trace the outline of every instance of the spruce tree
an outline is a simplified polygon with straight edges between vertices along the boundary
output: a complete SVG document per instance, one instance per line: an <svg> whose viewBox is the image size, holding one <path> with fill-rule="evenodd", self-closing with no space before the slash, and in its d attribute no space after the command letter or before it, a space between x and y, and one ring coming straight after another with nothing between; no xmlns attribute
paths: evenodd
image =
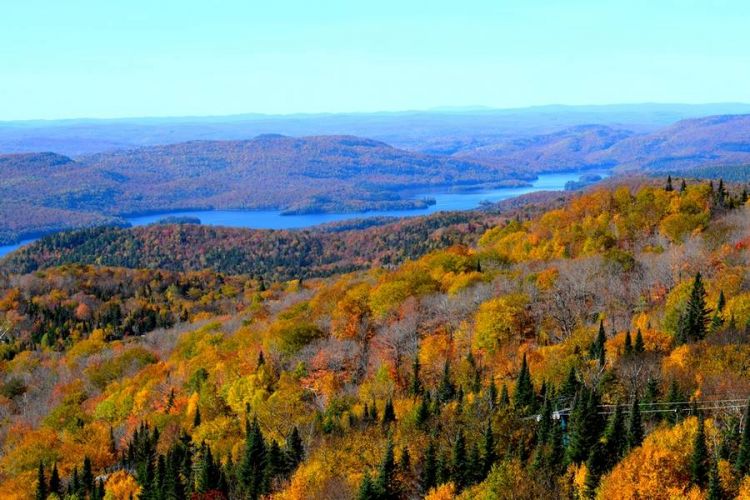
<svg viewBox="0 0 750 500"><path fill-rule="evenodd" d="M39 463L37 478L37 484L35 496L36 500L46 500L48 495L48 491L44 468L44 466L42 462Z"/></svg>
<svg viewBox="0 0 750 500"><path fill-rule="evenodd" d="M669 391L667 397L667 401L669 404L669 408L671 411L669 414L668 419L672 424L676 424L681 418L681 409L682 407L680 403L684 397L682 394L676 381L673 379L670 384Z"/></svg>
<svg viewBox="0 0 750 500"><path fill-rule="evenodd" d="M617 404L614 412L610 418L605 434L606 449L608 460L607 469L614 466L624 454L627 444L625 422L621 405Z"/></svg>
<svg viewBox="0 0 750 500"><path fill-rule="evenodd" d="M644 431L641 418L639 401L637 394L635 394L631 405L627 433L627 448L632 449L638 447L642 443L644 435Z"/></svg>
<svg viewBox="0 0 750 500"><path fill-rule="evenodd" d="M49 494L57 494L58 496L62 494L62 485L58 470L56 462L55 464L54 462L50 477L48 490Z"/></svg>
<svg viewBox="0 0 750 500"><path fill-rule="evenodd" d="M429 393L422 396L419 406L417 408L415 419L416 426L421 430L425 430L425 426L430 416L430 412Z"/></svg>
<svg viewBox="0 0 750 500"><path fill-rule="evenodd" d="M492 427L491 420L488 421L484 431L482 441L482 474L486 477L489 473L493 465L498 458L496 450L496 446Z"/></svg>
<svg viewBox="0 0 750 500"><path fill-rule="evenodd" d="M693 447L690 464L691 478L692 483L701 488L705 487L708 481L709 465L708 449L706 444L704 420L701 413L698 417L698 427L693 442Z"/></svg>
<svg viewBox="0 0 750 500"><path fill-rule="evenodd" d="M252 425L246 420L246 439L242 461L240 465L239 478L245 492L246 496L254 500L261 496L265 491L263 490L266 464L266 445L257 420L254 420Z"/></svg>
<svg viewBox="0 0 750 500"><path fill-rule="evenodd" d="M735 465L738 475L743 476L750 474L750 400L748 400L743 420L744 427L742 431L740 443Z"/></svg>
<svg viewBox="0 0 750 500"><path fill-rule="evenodd" d="M196 407L196 408L193 421L193 428L195 428L201 425L201 416L199 407Z"/></svg>
<svg viewBox="0 0 750 500"><path fill-rule="evenodd" d="M645 346L643 337L642 332L640 328L638 328L636 333L636 337L635 342L633 348L633 352L637 354L641 354L641 353L645 352Z"/></svg>
<svg viewBox="0 0 750 500"><path fill-rule="evenodd" d="M588 390L584 385L578 394L571 414L569 440L566 458L568 463L581 463L587 459L593 445L598 442L601 436L603 423L602 418L599 414L599 397L595 390Z"/></svg>
<svg viewBox="0 0 750 500"><path fill-rule="evenodd" d="M444 403L453 399L455 395L455 387L451 381L450 372L450 362L446 359L444 366L442 379L438 389L437 398L440 403Z"/></svg>
<svg viewBox="0 0 750 500"><path fill-rule="evenodd" d="M553 423L553 411L551 398L546 398L543 405L542 411L539 417L539 421L537 425L537 439L538 443L543 444L547 442Z"/></svg>
<svg viewBox="0 0 750 500"><path fill-rule="evenodd" d="M89 493L93 491L94 485L94 479L91 460L87 455L84 458L82 473L81 478L83 490Z"/></svg>
<svg viewBox="0 0 750 500"><path fill-rule="evenodd" d="M711 460L711 466L709 475L708 490L707 500L721 500L725 498L724 491L723 493L722 489L719 476L718 465L718 461L714 459L715 460Z"/></svg>
<svg viewBox="0 0 750 500"><path fill-rule="evenodd" d="M701 340L705 337L709 320L710 309L706 307L706 293L702 281L701 273L699 271L695 276L690 295L683 315L684 319L681 323L682 331L680 332L682 337L680 340L687 341Z"/></svg>
<svg viewBox="0 0 750 500"><path fill-rule="evenodd" d="M507 407L510 403L510 399L508 390L506 384L503 384L500 396L499 402L499 406L502 407Z"/></svg>
<svg viewBox="0 0 750 500"><path fill-rule="evenodd" d="M430 440L426 449L422 462L422 470L420 474L420 479L421 489L424 494L437 485L438 468L435 444Z"/></svg>
<svg viewBox="0 0 750 500"><path fill-rule="evenodd" d="M683 178L681 181L680 190L681 194L682 193L686 192L687 188L686 182Z"/></svg>
<svg viewBox="0 0 750 500"><path fill-rule="evenodd" d="M526 354L523 355L521 368L517 377L514 395L514 407L518 410L524 410L533 411L535 400L535 395L530 373L527 362Z"/></svg>
<svg viewBox="0 0 750 500"><path fill-rule="evenodd" d="M667 181L665 187L665 191L669 192L673 191L674 188L673 188L671 175L668 175Z"/></svg>
<svg viewBox="0 0 750 500"><path fill-rule="evenodd" d="M415 355L412 365L412 377L410 382L409 391L412 396L416 398L417 396L421 395L423 389L420 377L420 367L419 356Z"/></svg>
<svg viewBox="0 0 750 500"><path fill-rule="evenodd" d="M385 406L383 414L382 423L383 426L386 427L392 423L396 421L396 418L392 400L388 399Z"/></svg>
<svg viewBox="0 0 750 500"><path fill-rule="evenodd" d="M359 489L357 497L358 500L377 500L380 498L373 482L368 471L365 471L364 476Z"/></svg>
<svg viewBox="0 0 750 500"><path fill-rule="evenodd" d="M579 390L579 384L576 371L574 366L571 366L567 377L565 382L559 392L561 396L569 398L573 398Z"/></svg>
<svg viewBox="0 0 750 500"><path fill-rule="evenodd" d="M386 450L378 471L378 475L375 484L376 490L380 497L385 499L394 498L397 490L395 473L396 469L394 454L393 443L389 436L386 446Z"/></svg>
<svg viewBox="0 0 750 500"><path fill-rule="evenodd" d="M630 356L633 352L633 348L631 336L630 331L628 330L625 337L624 344L624 349L623 354L626 356Z"/></svg>
<svg viewBox="0 0 750 500"><path fill-rule="evenodd" d="M457 436L452 448L451 475L456 487L460 490L464 487L469 484L469 472L467 469L467 458L465 437L462 429L459 429Z"/></svg>
<svg viewBox="0 0 750 500"><path fill-rule="evenodd" d="M601 443L598 442L593 444L589 455L586 461L587 474L584 483L586 495L590 498L594 498L596 489L598 486L600 478L606 467L606 461L604 447Z"/></svg>
<svg viewBox="0 0 750 500"><path fill-rule="evenodd" d="M298 430L295 425L292 430L286 438L285 453L288 472L291 472L300 464L304 458L304 446Z"/></svg>
<svg viewBox="0 0 750 500"><path fill-rule="evenodd" d="M494 410L497 404L498 395L497 388L495 383L494 378L492 378L488 387L487 392L487 399L490 412Z"/></svg>
<svg viewBox="0 0 750 500"><path fill-rule="evenodd" d="M400 459L399 458L398 469L404 474L409 474L411 470L411 459L408 447L404 445L401 450Z"/></svg>

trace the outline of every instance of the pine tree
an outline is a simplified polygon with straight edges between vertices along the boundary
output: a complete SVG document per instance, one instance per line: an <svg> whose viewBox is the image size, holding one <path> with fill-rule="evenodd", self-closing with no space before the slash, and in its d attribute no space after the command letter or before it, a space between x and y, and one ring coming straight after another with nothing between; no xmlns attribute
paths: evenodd
<svg viewBox="0 0 750 500"><path fill-rule="evenodd" d="M696 274L688 301L679 326L679 340L686 341L700 340L705 337L709 320L710 309L706 307L706 293L702 281L701 272Z"/></svg>
<svg viewBox="0 0 750 500"><path fill-rule="evenodd" d="M635 394L631 405L627 433L627 448L632 449L638 447L643 442L644 432L640 411L640 406L637 394Z"/></svg>
<svg viewBox="0 0 750 500"><path fill-rule="evenodd" d="M409 389L410 395L416 398L418 396L422 394L423 389L420 377L420 368L421 368L418 355L415 355L412 365L412 376Z"/></svg>
<svg viewBox="0 0 750 500"><path fill-rule="evenodd" d="M510 399L508 390L506 384L503 384L499 401L499 406L502 407L507 407L510 403Z"/></svg>
<svg viewBox="0 0 750 500"><path fill-rule="evenodd" d="M266 462L266 445L257 420L254 420L252 425L246 420L246 439L242 462L240 463L239 479L247 496L252 499L256 499L265 492L263 491Z"/></svg>
<svg viewBox="0 0 750 500"><path fill-rule="evenodd" d="M735 464L735 468L739 476L744 476L750 474L750 400L748 400L743 420L744 427L742 433L738 453Z"/></svg>
<svg viewBox="0 0 750 500"><path fill-rule="evenodd" d="M682 193L686 192L687 188L686 182L683 178L681 181L680 190L681 194Z"/></svg>
<svg viewBox="0 0 750 500"><path fill-rule="evenodd" d="M627 444L625 424L624 417L621 405L617 404L614 412L610 418L605 434L606 450L608 459L607 468L608 469L614 466L624 454Z"/></svg>
<svg viewBox="0 0 750 500"><path fill-rule="evenodd" d="M400 458L398 468L403 474L409 474L411 470L411 459L408 447L404 445L401 450Z"/></svg>
<svg viewBox="0 0 750 500"><path fill-rule="evenodd" d="M395 482L395 477L396 467L394 455L393 442L389 436L386 446L386 450L378 471L378 475L375 484L376 490L380 497L385 499L394 498L397 488Z"/></svg>
<svg viewBox="0 0 750 500"><path fill-rule="evenodd" d="M421 489L423 493L427 492L437 484L438 468L435 445L431 440L426 448L422 463L422 469L420 476Z"/></svg>
<svg viewBox="0 0 750 500"><path fill-rule="evenodd" d="M396 418L392 400L388 399L385 406L383 414L382 423L383 426L386 427L392 423L396 421Z"/></svg>
<svg viewBox="0 0 750 500"><path fill-rule="evenodd" d="M487 398L488 404L490 411L494 410L497 404L497 397L498 399L497 388L493 377L488 387L487 392Z"/></svg>
<svg viewBox="0 0 750 500"><path fill-rule="evenodd" d="M705 435L705 427L702 413L698 418L698 427L694 439L690 465L691 475L691 481L696 485L702 488L706 486L708 480L709 466L709 458Z"/></svg>
<svg viewBox="0 0 750 500"><path fill-rule="evenodd" d="M519 410L533 411L535 400L535 395L530 373L527 362L526 354L524 354L521 367L516 381L516 385L514 395L514 407Z"/></svg>
<svg viewBox="0 0 750 500"><path fill-rule="evenodd" d="M48 491L44 468L44 466L42 462L39 463L37 478L37 484L35 496L36 500L47 500Z"/></svg>
<svg viewBox="0 0 750 500"><path fill-rule="evenodd" d="M438 389L437 398L439 402L444 403L453 399L455 395L455 387L451 381L450 374L450 362L446 359L444 366L442 379Z"/></svg>
<svg viewBox="0 0 750 500"><path fill-rule="evenodd" d="M568 463L580 463L587 459L593 445L598 442L602 433L603 422L599 410L599 397L595 390L588 390L584 385L577 396L570 419L570 431L566 458Z"/></svg>
<svg viewBox="0 0 750 500"><path fill-rule="evenodd" d="M598 486L600 478L606 467L606 461L604 448L602 444L597 442L592 445L591 451L586 461L587 474L584 483L586 495L590 498L594 498L596 489Z"/></svg>
<svg viewBox="0 0 750 500"><path fill-rule="evenodd" d="M89 493L93 491L94 485L94 479L91 460L87 455L84 458L82 473L81 477L82 487L85 492Z"/></svg>
<svg viewBox="0 0 750 500"><path fill-rule="evenodd" d="M482 468L482 462L478 444L469 447L468 458L467 456L465 471L466 469L466 486L471 485L483 479Z"/></svg>
<svg viewBox="0 0 750 500"><path fill-rule="evenodd" d="M469 484L467 465L466 443L463 430L459 429L456 439L453 444L452 453L451 469L453 482L454 482L459 490Z"/></svg>
<svg viewBox="0 0 750 500"><path fill-rule="evenodd" d="M359 489L357 497L358 500L377 500L380 498L373 482L368 471L365 471L364 476Z"/></svg>
<svg viewBox="0 0 750 500"><path fill-rule="evenodd" d="M553 411L551 398L546 398L543 405L542 411L539 417L539 421L537 427L537 441L542 444L546 443L550 434L553 423Z"/></svg>
<svg viewBox="0 0 750 500"><path fill-rule="evenodd" d="M295 425L292 430L286 438L285 453L287 465L287 471L292 472L301 463L304 458L304 446L298 430Z"/></svg>
<svg viewBox="0 0 750 500"><path fill-rule="evenodd" d="M633 352L633 348L631 336L630 331L628 330L625 337L624 344L624 353L623 351L624 356L630 356Z"/></svg>
<svg viewBox="0 0 750 500"><path fill-rule="evenodd" d="M669 192L673 191L674 188L673 188L671 175L668 175L667 182L666 181L665 191Z"/></svg>
<svg viewBox="0 0 750 500"><path fill-rule="evenodd" d="M429 403L429 393L427 393L422 397L416 413L415 422L418 429L424 430L425 425L428 420L430 416Z"/></svg>
<svg viewBox="0 0 750 500"><path fill-rule="evenodd" d="M49 486L48 490L49 494L57 494L58 496L62 494L62 485L58 470L56 462L54 463L50 477Z"/></svg>
<svg viewBox="0 0 750 500"><path fill-rule="evenodd" d="M199 407L196 407L196 408L193 421L193 428L195 428L201 425L201 416Z"/></svg>
<svg viewBox="0 0 750 500"><path fill-rule="evenodd" d="M723 493L722 489L719 476L718 465L717 460L711 460L711 466L709 475L708 490L707 500L721 500L725 498L724 491Z"/></svg>
<svg viewBox="0 0 750 500"><path fill-rule="evenodd" d="M267 447L266 461L264 473L264 491L270 491L271 487L275 478L283 474L285 467L285 457L278 444L275 440L270 440L270 443Z"/></svg>
<svg viewBox="0 0 750 500"><path fill-rule="evenodd" d="M636 333L636 337L633 349L633 353L640 354L645 352L645 346L643 337L642 332L640 328L638 328Z"/></svg>
<svg viewBox="0 0 750 500"><path fill-rule="evenodd" d="M667 397L667 401L669 403L669 409L672 410L669 415L668 419L672 424L676 424L681 418L681 405L680 403L684 398L675 379L674 378L671 382L669 391Z"/></svg>
<svg viewBox="0 0 750 500"><path fill-rule="evenodd" d="M484 431L482 441L482 470L483 476L487 476L498 457L496 450L496 446L491 421L489 419Z"/></svg>
<svg viewBox="0 0 750 500"><path fill-rule="evenodd" d="M571 366L567 377L565 382L559 392L561 397L573 398L579 390L579 384L576 372L575 367Z"/></svg>

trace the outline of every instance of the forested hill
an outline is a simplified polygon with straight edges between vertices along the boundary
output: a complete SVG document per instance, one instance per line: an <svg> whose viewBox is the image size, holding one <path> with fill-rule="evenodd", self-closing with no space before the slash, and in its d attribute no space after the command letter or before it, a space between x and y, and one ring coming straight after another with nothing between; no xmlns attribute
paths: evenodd
<svg viewBox="0 0 750 500"><path fill-rule="evenodd" d="M739 189L703 182L601 187L526 218L506 218L492 226L472 245L454 245L386 269L380 266L326 278L270 282L208 271L187 272L67 265L1 278L0 419L0 498L260 498L463 499L486 498L554 499L583 498L749 498L750 489L750 205Z"/></svg>
<svg viewBox="0 0 750 500"><path fill-rule="evenodd" d="M243 141L199 141L98 154L73 160L51 153L0 155L0 240L11 241L21 236L50 230L101 224L125 214L182 209L276 209L294 213L317 212L351 212L425 207L428 202L405 194L407 190L429 190L437 187L519 185L534 177L533 173L516 171L512 168L491 166L479 161L416 153L397 149L381 142L350 136L322 136L295 138L276 135L266 135Z"/></svg>

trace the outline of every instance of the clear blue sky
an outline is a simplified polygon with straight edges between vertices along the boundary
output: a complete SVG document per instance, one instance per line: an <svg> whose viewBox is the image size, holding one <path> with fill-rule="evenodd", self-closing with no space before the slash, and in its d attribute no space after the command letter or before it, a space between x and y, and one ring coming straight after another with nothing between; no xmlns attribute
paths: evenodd
<svg viewBox="0 0 750 500"><path fill-rule="evenodd" d="M396 110L475 105L511 107L557 103L582 104L649 102L750 102L750 2L746 0L469 0L433 1L221 0L8 0L0 8L0 120L46 118L156 116Z"/></svg>

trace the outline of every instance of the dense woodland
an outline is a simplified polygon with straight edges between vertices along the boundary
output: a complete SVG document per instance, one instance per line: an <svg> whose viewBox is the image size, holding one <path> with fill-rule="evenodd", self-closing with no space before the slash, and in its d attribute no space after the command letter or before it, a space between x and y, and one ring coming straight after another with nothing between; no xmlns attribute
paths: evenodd
<svg viewBox="0 0 750 500"><path fill-rule="evenodd" d="M72 264L4 277L2 284L2 360L0 364L0 495L4 498L262 498L467 498L750 498L750 206L741 186L672 180L596 188L558 205L500 217L476 239L434 250L396 265L378 265L348 273L285 281L210 271L129 270L118 267ZM149 231L176 231L175 226L159 226Z"/></svg>

